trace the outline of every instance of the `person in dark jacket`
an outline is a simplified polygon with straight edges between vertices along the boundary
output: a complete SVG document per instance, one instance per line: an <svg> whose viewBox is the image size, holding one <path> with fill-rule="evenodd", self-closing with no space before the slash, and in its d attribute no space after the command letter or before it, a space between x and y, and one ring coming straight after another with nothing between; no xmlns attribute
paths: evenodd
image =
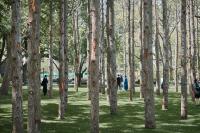
<svg viewBox="0 0 200 133"><path fill-rule="evenodd" d="M197 79L194 80L193 89L193 94L195 98L196 104L199 104L200 92L200 87L199 83Z"/></svg>
<svg viewBox="0 0 200 133"><path fill-rule="evenodd" d="M119 74L117 77L117 83L118 89L121 89L121 79Z"/></svg>
<svg viewBox="0 0 200 133"><path fill-rule="evenodd" d="M125 76L124 83L124 88L127 92L128 88L128 81L127 76Z"/></svg>
<svg viewBox="0 0 200 133"><path fill-rule="evenodd" d="M47 86L48 82L47 75L45 75L41 84L43 87L43 91L44 97L47 93Z"/></svg>

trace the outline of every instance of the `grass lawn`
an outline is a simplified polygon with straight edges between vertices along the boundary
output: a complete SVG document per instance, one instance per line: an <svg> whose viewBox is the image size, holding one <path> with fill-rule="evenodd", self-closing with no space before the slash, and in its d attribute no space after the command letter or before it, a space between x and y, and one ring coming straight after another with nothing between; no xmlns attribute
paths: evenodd
<svg viewBox="0 0 200 133"><path fill-rule="evenodd" d="M180 94L178 93L170 92L169 97L169 110L165 111L161 110L161 97L156 97L156 129L144 129L144 103L142 99L139 99L139 93L137 92L134 96L133 102L128 101L128 92L120 91L118 94L118 114L112 116L109 112L109 107L106 99L106 95L100 94L100 132L103 133L200 133L200 106L194 105L189 97L188 113L189 113L187 120L180 120ZM72 89L74 88L69 88L69 102L67 107L67 111L65 115L65 120L61 121L57 119L58 107L58 99L59 101L57 85L55 87L52 99L42 96L41 104L42 116L42 122L41 126L42 133L88 133L90 128L90 101L87 100L87 88L80 88L78 94ZM12 128L11 116L11 91L8 96L0 96L0 133L10 133ZM27 129L27 89L25 86L23 89L24 98L24 102L23 106L24 110L24 128Z"/></svg>

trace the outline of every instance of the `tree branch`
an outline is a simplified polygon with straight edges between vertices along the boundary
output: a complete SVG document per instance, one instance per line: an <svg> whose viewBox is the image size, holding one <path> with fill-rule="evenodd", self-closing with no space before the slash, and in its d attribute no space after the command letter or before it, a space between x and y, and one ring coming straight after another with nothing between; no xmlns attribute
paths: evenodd
<svg viewBox="0 0 200 133"><path fill-rule="evenodd" d="M53 64L55 65L58 70L59 70L59 68L55 62L54 61L53 59Z"/></svg>
<svg viewBox="0 0 200 133"><path fill-rule="evenodd" d="M196 15L195 16L196 18L200 18L200 16Z"/></svg>

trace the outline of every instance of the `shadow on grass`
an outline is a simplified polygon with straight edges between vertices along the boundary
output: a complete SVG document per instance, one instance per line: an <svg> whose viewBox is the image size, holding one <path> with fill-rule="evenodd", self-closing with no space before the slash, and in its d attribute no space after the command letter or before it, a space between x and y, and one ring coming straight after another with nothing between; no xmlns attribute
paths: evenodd
<svg viewBox="0 0 200 133"><path fill-rule="evenodd" d="M161 102L162 96L156 97L155 103L156 105L156 121L157 129L144 129L144 104L143 99L139 99L139 93L135 93L133 102L128 101L128 92L119 92L118 97L118 113L115 115L110 115L109 107L106 99L106 95L100 95L100 132L103 133L167 133L198 133L200 129L200 121L199 114L200 106L197 106L190 102L188 103L189 111L188 120L180 120L180 94L174 93L169 93L169 110L165 111L161 110ZM88 133L90 128L90 101L87 100L87 89L82 87L77 94L71 87L69 90L69 102L65 116L65 120L58 120L58 89L53 90L53 96L52 100L47 97L42 96L41 106L42 116L42 126L41 133ZM11 133L11 95L3 97L0 97L0 133ZM24 89L24 127L26 127L27 119L27 89Z"/></svg>
<svg viewBox="0 0 200 133"><path fill-rule="evenodd" d="M65 119L63 120L58 120L58 105L56 104L47 104L42 107L42 112L43 116L42 123L42 132L53 133L64 133L69 132L76 133L88 132L89 127L90 129L89 122L89 112L88 110L89 106L87 105L76 105L68 104L68 109L65 114Z"/></svg>

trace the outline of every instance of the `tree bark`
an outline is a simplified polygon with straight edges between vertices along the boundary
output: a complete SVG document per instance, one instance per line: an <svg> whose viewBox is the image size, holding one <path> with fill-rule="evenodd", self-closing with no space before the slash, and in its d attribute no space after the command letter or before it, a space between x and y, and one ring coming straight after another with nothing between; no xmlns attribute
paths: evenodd
<svg viewBox="0 0 200 133"><path fill-rule="evenodd" d="M1 88L1 95L8 95L8 94L10 83L11 74L10 76L11 73L10 72L11 68L10 63L10 59L7 58L11 58L7 56L6 63L5 73L4 74L2 83Z"/></svg>
<svg viewBox="0 0 200 133"><path fill-rule="evenodd" d="M157 4L156 0L155 1L155 10L156 22L156 26L155 41L155 46L156 60L156 80L157 84L156 93L158 95L160 95L160 63L159 48L160 43L159 38L159 20L158 22L159 17L157 11Z"/></svg>
<svg viewBox="0 0 200 133"><path fill-rule="evenodd" d="M145 84L144 77L144 67L143 54L144 50L143 45L143 35L144 37L143 32L143 27L144 29L143 22L143 0L141 0L140 3L140 44L141 42L140 51L140 98L144 98L144 82Z"/></svg>
<svg viewBox="0 0 200 133"><path fill-rule="evenodd" d="M179 64L179 33L178 18L178 3L176 6L176 25L177 23L176 28L176 60L175 75L175 84L176 92L178 92L179 80L179 73L178 72L179 68L178 70Z"/></svg>
<svg viewBox="0 0 200 133"><path fill-rule="evenodd" d="M91 35L91 30L90 15L90 0L88 0L88 8L87 6L88 10L87 8L88 12L87 10L88 14L88 28L87 43L87 70L88 76L87 81L88 95L88 100L91 100L91 83L90 68L90 64L91 54L90 53L91 49L90 45Z"/></svg>
<svg viewBox="0 0 200 133"><path fill-rule="evenodd" d="M145 110L145 128L154 128L156 127L155 120L155 111L154 98L154 94L153 75L153 54L152 50L153 46L152 35L152 0L144 0L143 3L144 9L143 7L144 15L143 13L144 23L144 27L143 31L144 36L143 40L144 44L144 55L143 53L144 61L144 78L146 82L145 81L144 88L144 92Z"/></svg>
<svg viewBox="0 0 200 133"><path fill-rule="evenodd" d="M60 3L60 8L61 6L60 11L60 44L59 49L60 47L59 54L59 58L60 56L59 61L59 89L60 99L59 103L58 118L60 119L64 119L64 117L66 106L66 98L65 100L66 93L65 95L66 91L66 85L65 68L65 61L66 61L65 57L65 53L66 39L65 41L66 33L66 25L65 27L66 23L66 0L61 0Z"/></svg>
<svg viewBox="0 0 200 133"><path fill-rule="evenodd" d="M194 78L193 71L194 70L193 67L194 64L193 63L194 48L193 45L194 47L193 39L192 24L193 23L192 20L193 22L192 17L192 1L190 0L188 1L187 1L189 6L188 13L188 29L189 33L188 37L189 41L189 54L188 52L189 56L189 60L190 58L189 62L187 70L188 68L188 74L189 74L188 78L189 82L188 84L189 92L192 98L193 103L195 100L195 98L193 94L192 95L192 90Z"/></svg>
<svg viewBox="0 0 200 133"><path fill-rule="evenodd" d="M169 37L169 80L172 81L174 80L174 70L173 70L173 52L172 52L172 45L170 41L170 37ZM169 35L170 36L170 35Z"/></svg>
<svg viewBox="0 0 200 133"><path fill-rule="evenodd" d="M28 24L29 28L28 37L28 61L27 65L28 77L29 88L28 97L28 133L33 133L37 132L38 133L40 132L41 115L40 104L41 106L40 99L40 55L39 51L40 41L40 0L29 0L29 13Z"/></svg>
<svg viewBox="0 0 200 133"><path fill-rule="evenodd" d="M132 68L133 66L132 70L133 68L132 73L132 80L131 81L133 85L133 93L135 93L135 34L134 36L135 30L135 21L134 23L135 17L135 1L133 0L132 7L132 38L131 36L132 40Z"/></svg>
<svg viewBox="0 0 200 133"><path fill-rule="evenodd" d="M90 39L91 55L90 61L91 63L90 70L89 70L92 78L91 79L91 127L90 132L93 133L99 133L99 50L99 37L98 39L100 27L99 24L99 12L100 0L91 0L90 3L90 14L91 32L91 41Z"/></svg>
<svg viewBox="0 0 200 133"><path fill-rule="evenodd" d="M50 12L49 17L49 87L48 94L50 98L52 97L53 81L53 57L52 59L53 53L53 2L54 1L50 0L49 5L49 14Z"/></svg>
<svg viewBox="0 0 200 133"><path fill-rule="evenodd" d="M6 44L7 33L6 35L5 32L2 36L2 46L0 52L0 64L2 62L2 58L4 54L4 51Z"/></svg>
<svg viewBox="0 0 200 133"><path fill-rule="evenodd" d="M169 41L169 30L168 13L167 14L168 10L168 9L166 0L162 0L163 14L163 27L164 35L163 40L164 54L164 58L163 75L163 95L162 108L163 110L167 110L168 108L168 97L169 81L169 44L170 46Z"/></svg>
<svg viewBox="0 0 200 133"><path fill-rule="evenodd" d="M108 87L108 92L110 108L110 113L112 114L116 114L117 112L117 90L116 73L116 49L114 39L114 0L109 0L108 2L107 0L107 5L106 26L107 40L108 44L107 53L107 69Z"/></svg>
<svg viewBox="0 0 200 133"><path fill-rule="evenodd" d="M126 35L124 35L123 38L123 44L124 48L123 46L124 52L124 77L127 76L127 48L126 39ZM126 33L126 17L124 12L125 12L124 8L125 9L124 1L123 3L123 7L122 5L123 11L123 22L124 20L123 28L123 32Z"/></svg>
<svg viewBox="0 0 200 133"><path fill-rule="evenodd" d="M100 81L101 93L104 94L105 94L105 58L104 60L105 56L105 46L104 41L105 43L104 38L104 0L101 0L101 37L100 42L101 40L100 45L100 54L101 52L100 61L100 76L101 74L100 78L101 76Z"/></svg>
<svg viewBox="0 0 200 133"><path fill-rule="evenodd" d="M182 0L181 3L181 118L183 119L187 119L187 56L186 53L187 55L187 50L186 33L187 32L186 25L186 0Z"/></svg>
<svg viewBox="0 0 200 133"><path fill-rule="evenodd" d="M134 77L133 72L134 74L133 67L132 59L134 56L132 55L132 51L131 36L131 4L130 0L128 0L128 84L129 96L129 100L132 101L133 99L133 85L134 87L132 80L133 82L133 75Z"/></svg>
<svg viewBox="0 0 200 133"><path fill-rule="evenodd" d="M80 49L79 44L80 46L79 42L79 38L78 23L78 10L77 8L73 15L73 23L74 27L73 31L74 41L74 47L75 53L74 57L75 55L74 62L74 70L75 74L74 81L74 88L76 91L77 93L78 91L78 83L79 69L79 65L80 61L79 56L80 51L79 53L80 50L79 47Z"/></svg>
<svg viewBox="0 0 200 133"><path fill-rule="evenodd" d="M1 95L8 95L9 88L10 84L11 76L11 71L10 73L11 69L11 58L10 60L11 56L10 57L11 53L11 39L10 34L7 34L5 42L6 42L7 56L6 63L5 72L3 76L3 79L1 87Z"/></svg>
<svg viewBox="0 0 200 133"><path fill-rule="evenodd" d="M197 39L198 53L197 51L198 55L197 53L198 57L198 73L200 79L200 33L199 24L200 22L198 17L197 19ZM199 8L198 9L199 11Z"/></svg>
<svg viewBox="0 0 200 133"><path fill-rule="evenodd" d="M67 110L68 98L68 59L69 61L68 56L68 38L67 36L68 32L67 28L68 30L68 25L66 24L68 24L67 20L68 22L68 17L67 13L68 14L67 10L68 4L68 0L65 0L65 5L64 12L65 10L64 17L65 17L64 22L65 23L64 28L65 29L64 32L64 41L65 41L64 45L64 49L65 63L65 110Z"/></svg>
<svg viewBox="0 0 200 133"><path fill-rule="evenodd" d="M20 0L14 0L12 3L11 7L12 11L12 21L11 26L12 24L11 35L12 40L11 43L11 64L12 68L11 72L12 76L11 78L12 84L12 120L13 124L12 133L22 133L24 132L23 123L23 105L22 84L22 63L20 54L21 52L20 45L21 47L21 35L20 30L21 32L20 22L21 18L20 13Z"/></svg>
<svg viewBox="0 0 200 133"><path fill-rule="evenodd" d="M23 85L27 85L28 81L27 72L27 60L23 63ZM28 36L27 35L22 39L24 39L23 44L24 42L24 48L27 52L28 48ZM27 56L25 57L27 58Z"/></svg>
<svg viewBox="0 0 200 133"><path fill-rule="evenodd" d="M193 78L196 79L197 79L197 46L195 38L196 40L196 33L195 22L194 18L195 20L195 4L194 0L191 0L191 28L192 32L191 30L192 38L191 37L192 41L191 39L192 43L193 50L192 63L192 68Z"/></svg>

